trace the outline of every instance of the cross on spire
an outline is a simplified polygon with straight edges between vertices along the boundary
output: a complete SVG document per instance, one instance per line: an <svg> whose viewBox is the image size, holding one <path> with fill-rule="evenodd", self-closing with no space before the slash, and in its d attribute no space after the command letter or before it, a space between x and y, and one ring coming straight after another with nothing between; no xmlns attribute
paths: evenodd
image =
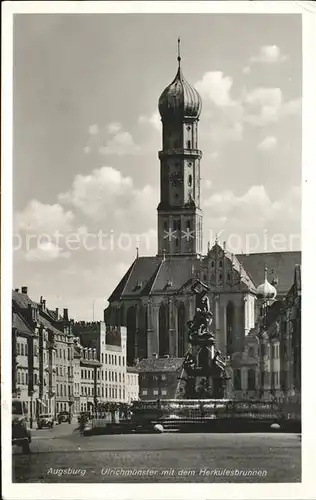
<svg viewBox="0 0 316 500"><path fill-rule="evenodd" d="M181 58L180 47L180 43L181 41L179 36L178 38L178 56L177 58L179 67L180 69Z"/></svg>

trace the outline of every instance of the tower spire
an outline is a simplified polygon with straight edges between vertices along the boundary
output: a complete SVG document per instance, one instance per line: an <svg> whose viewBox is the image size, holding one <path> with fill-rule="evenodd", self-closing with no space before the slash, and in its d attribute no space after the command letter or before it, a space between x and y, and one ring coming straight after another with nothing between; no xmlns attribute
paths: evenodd
<svg viewBox="0 0 316 500"><path fill-rule="evenodd" d="M180 69L181 58L180 45L181 41L179 36L178 38L178 58L177 56L178 64L178 65Z"/></svg>

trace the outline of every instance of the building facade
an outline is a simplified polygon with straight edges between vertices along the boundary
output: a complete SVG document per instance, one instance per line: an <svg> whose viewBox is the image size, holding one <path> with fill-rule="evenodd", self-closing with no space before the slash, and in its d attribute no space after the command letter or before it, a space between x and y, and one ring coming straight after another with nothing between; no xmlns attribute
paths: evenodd
<svg viewBox="0 0 316 500"><path fill-rule="evenodd" d="M137 367L127 367L126 372L126 403L130 404L134 401L140 400L139 399L139 374L136 368Z"/></svg>
<svg viewBox="0 0 316 500"><path fill-rule="evenodd" d="M68 318L68 310L64 309L64 315L60 316L57 310L53 311L46 308L46 302L42 297L38 303L34 302L28 295L27 287L22 287L21 291L17 289L13 291L12 302L13 319L12 326L12 368L13 392L26 401L28 405L30 419L32 423L40 413L49 413L56 417L57 413L64 410L70 411L73 404L73 348L72 323ZM30 333L26 340L26 330Z"/></svg>
<svg viewBox="0 0 316 500"><path fill-rule="evenodd" d="M134 368L139 374L139 396L141 400L174 399L178 396L182 397L178 392L180 386L179 379L181 375L183 359L181 358L161 358L154 356L156 357L141 360Z"/></svg>

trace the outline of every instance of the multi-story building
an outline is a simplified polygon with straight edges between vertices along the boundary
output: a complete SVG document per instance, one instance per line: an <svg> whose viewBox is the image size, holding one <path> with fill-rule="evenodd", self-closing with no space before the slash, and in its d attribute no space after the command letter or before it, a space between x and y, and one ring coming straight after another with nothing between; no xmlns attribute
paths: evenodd
<svg viewBox="0 0 316 500"><path fill-rule="evenodd" d="M25 402L31 422L36 413L36 401L39 397L38 388L39 373L38 366L38 345L36 347L35 334L13 305L12 318L12 392L14 397L18 397ZM34 345L33 350L32 356L32 345Z"/></svg>
<svg viewBox="0 0 316 500"><path fill-rule="evenodd" d="M287 295L282 302L277 302L267 307L262 309L262 313L258 320L257 333L259 340L259 358L260 380L259 388L260 394L264 399L276 399L280 401L300 403L301 393L301 266L297 265L295 268L293 284Z"/></svg>
<svg viewBox="0 0 316 500"><path fill-rule="evenodd" d="M182 395L177 393L180 386L179 379L182 370L183 358L159 358L155 355L154 357L141 360L134 368L139 374L139 395L141 400L173 399Z"/></svg>
<svg viewBox="0 0 316 500"><path fill-rule="evenodd" d="M72 323L68 318L68 312L65 308L63 318L58 314L58 310L53 311L46 308L46 301L41 297L40 302L36 303L29 298L27 287L22 287L21 292L17 288L13 293L12 301L13 319L13 339L16 339L17 332L22 329L21 322L33 334L29 338L27 348L21 346L26 341L12 342L17 346L11 351L16 359L12 364L12 372L17 371L16 380L20 379L20 384L26 380L26 370L16 370L16 363L26 366L26 357L27 359L28 400L30 410L30 418L34 420L38 414L45 412L55 415L60 411L65 410L70 411L73 403L73 352Z"/></svg>
<svg viewBox="0 0 316 500"><path fill-rule="evenodd" d="M95 355L100 364L100 369L99 373L100 389L99 394L97 394L98 401L105 402L126 402L127 398L126 385L127 381L126 366L126 329L123 327L115 327L107 328L104 322L78 322L74 324L74 333L80 340L80 344L88 349L94 349ZM83 380L81 376L81 385ZM81 357L81 363L83 362Z"/></svg>
<svg viewBox="0 0 316 500"><path fill-rule="evenodd" d="M139 375L138 370L134 367L127 367L126 380L126 402L129 404L139 399Z"/></svg>

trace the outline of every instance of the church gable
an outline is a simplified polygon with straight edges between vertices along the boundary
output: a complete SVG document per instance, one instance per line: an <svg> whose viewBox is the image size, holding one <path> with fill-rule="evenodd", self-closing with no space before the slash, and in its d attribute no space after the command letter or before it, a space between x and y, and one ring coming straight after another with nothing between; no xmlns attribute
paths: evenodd
<svg viewBox="0 0 316 500"><path fill-rule="evenodd" d="M210 287L221 288L219 287L232 288L236 288L243 290L250 290L255 291L255 286L240 262L238 260L235 255L225 250L216 242L212 248L209 251L203 262L202 268L204 277L207 277L207 282Z"/></svg>

